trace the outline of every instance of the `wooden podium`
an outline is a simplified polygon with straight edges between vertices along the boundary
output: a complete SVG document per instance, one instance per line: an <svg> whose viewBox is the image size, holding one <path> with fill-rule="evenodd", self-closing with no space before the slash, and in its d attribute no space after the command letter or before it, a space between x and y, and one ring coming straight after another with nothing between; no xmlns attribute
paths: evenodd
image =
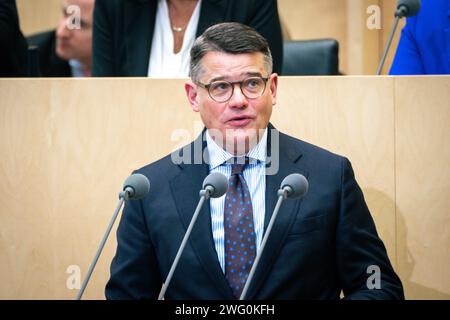
<svg viewBox="0 0 450 320"><path fill-rule="evenodd" d="M123 181L133 170L157 159L195 138L202 128L199 115L192 112L184 92L183 80L160 80L140 78L94 79L0 79L0 195L0 299L73 299L76 295L76 274L80 271L81 282L110 219ZM403 281L407 299L450 299L450 166L449 136L450 132L450 77L280 77L278 101L271 121L279 130L348 157L351 161L393 265ZM85 298L104 299L104 284L109 277L109 265L115 251L116 242L114 229L85 293Z"/></svg>

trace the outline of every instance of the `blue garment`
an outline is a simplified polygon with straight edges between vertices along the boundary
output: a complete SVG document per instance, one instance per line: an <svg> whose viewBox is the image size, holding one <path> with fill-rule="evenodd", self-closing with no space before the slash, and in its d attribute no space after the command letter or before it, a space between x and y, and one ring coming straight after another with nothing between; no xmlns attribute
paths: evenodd
<svg viewBox="0 0 450 320"><path fill-rule="evenodd" d="M390 71L391 75L435 74L450 74L450 0L422 0L422 5L418 15L407 19L407 23L402 32L395 58Z"/></svg>

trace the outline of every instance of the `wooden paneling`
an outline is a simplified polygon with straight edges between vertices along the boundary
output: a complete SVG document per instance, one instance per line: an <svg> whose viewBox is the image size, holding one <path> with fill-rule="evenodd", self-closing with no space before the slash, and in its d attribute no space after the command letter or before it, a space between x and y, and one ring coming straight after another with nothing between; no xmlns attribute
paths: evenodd
<svg viewBox="0 0 450 320"><path fill-rule="evenodd" d="M438 77L410 78L398 77L396 81L396 153L397 235L398 268L406 289L407 297L414 298L450 299L450 150L449 146L450 122L449 94L450 90L450 77Z"/></svg>
<svg viewBox="0 0 450 320"><path fill-rule="evenodd" d="M377 228L386 244L392 261L395 263L395 225L394 146L392 137L394 132L393 78L375 78L347 77L332 78L326 77L307 78L299 77L297 78L281 78L280 83L279 103L274 107L273 122L278 124L280 130L348 157L352 163L359 183L364 192L368 205L377 222Z"/></svg>
<svg viewBox="0 0 450 320"><path fill-rule="evenodd" d="M0 83L0 194L0 283L0 298L35 299L59 299L74 298L77 292L66 288L67 268L72 265L80 266L83 278L111 216L123 181L132 170L161 157L180 145L193 139L202 127L198 115L191 111L184 93L183 80L115 79L2 79ZM273 122L280 130L349 157L388 252L404 283L408 298L449 298L450 294L450 237L449 220L450 204L448 198L450 190L448 137L450 77L411 77L403 78L381 77L293 77L280 79L278 102L274 109ZM115 235L113 231L85 294L85 298L103 298L104 286L109 276L109 265L115 249ZM186 141L179 141L183 133Z"/></svg>
<svg viewBox="0 0 450 320"><path fill-rule="evenodd" d="M2 99L0 111L0 155L2 159L0 166L1 178L0 189L3 194L0 212L0 269L1 278L0 298L37 298L54 299L75 297L76 293L66 288L66 268L71 265L79 265L84 275L107 226L117 201L117 196L124 179L135 169L171 151L177 141L171 143L171 136L176 128L193 131L196 115L191 111L184 94L183 82L174 80L149 81L145 79L128 82L123 80L97 80L77 81L66 80L0 80L0 95ZM101 258L86 292L86 298L102 298L104 285L109 276L109 265L115 249L115 237L113 233Z"/></svg>

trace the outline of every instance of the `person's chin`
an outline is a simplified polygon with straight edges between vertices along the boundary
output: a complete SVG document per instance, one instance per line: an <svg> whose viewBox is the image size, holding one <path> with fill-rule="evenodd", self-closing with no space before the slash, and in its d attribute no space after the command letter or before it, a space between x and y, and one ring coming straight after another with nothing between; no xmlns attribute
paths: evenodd
<svg viewBox="0 0 450 320"><path fill-rule="evenodd" d="M231 129L227 131L226 140L227 140L226 144L229 150L231 147L235 152L232 153L239 154L243 154L248 152L257 142L257 138L256 129L252 128L246 129L239 128L235 129Z"/></svg>
<svg viewBox="0 0 450 320"><path fill-rule="evenodd" d="M70 58L66 51L63 47L57 47L55 51L56 54L60 59L68 61Z"/></svg>

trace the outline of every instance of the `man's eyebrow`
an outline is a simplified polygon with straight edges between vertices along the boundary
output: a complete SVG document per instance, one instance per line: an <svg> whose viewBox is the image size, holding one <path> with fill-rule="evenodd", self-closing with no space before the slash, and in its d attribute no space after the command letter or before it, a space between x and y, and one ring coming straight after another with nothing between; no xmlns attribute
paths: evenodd
<svg viewBox="0 0 450 320"><path fill-rule="evenodd" d="M225 80L227 78L224 76L218 76L220 77L215 77L209 80L211 81L208 82L212 82L221 80Z"/></svg>
<svg viewBox="0 0 450 320"><path fill-rule="evenodd" d="M259 72L248 72L244 74L247 76L261 76L262 78L262 74Z"/></svg>
<svg viewBox="0 0 450 320"><path fill-rule="evenodd" d="M246 72L239 75L242 77L260 76L262 77L262 74L259 72ZM212 78L209 82L224 80L225 80L229 77L225 76L220 76Z"/></svg>

